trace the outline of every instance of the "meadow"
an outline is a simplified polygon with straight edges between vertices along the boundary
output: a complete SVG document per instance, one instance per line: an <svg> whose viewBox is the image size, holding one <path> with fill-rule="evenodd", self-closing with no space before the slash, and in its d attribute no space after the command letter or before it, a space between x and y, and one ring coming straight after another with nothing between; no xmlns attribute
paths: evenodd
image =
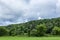
<svg viewBox="0 0 60 40"><path fill-rule="evenodd" d="M0 37L0 40L60 40L60 37Z"/></svg>

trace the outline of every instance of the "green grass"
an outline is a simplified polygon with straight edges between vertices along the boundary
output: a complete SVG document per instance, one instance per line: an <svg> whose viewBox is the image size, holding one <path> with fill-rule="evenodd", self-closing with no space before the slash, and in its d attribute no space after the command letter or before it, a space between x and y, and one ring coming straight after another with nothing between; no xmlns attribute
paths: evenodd
<svg viewBox="0 0 60 40"><path fill-rule="evenodd" d="M0 40L60 40L60 37L0 37Z"/></svg>

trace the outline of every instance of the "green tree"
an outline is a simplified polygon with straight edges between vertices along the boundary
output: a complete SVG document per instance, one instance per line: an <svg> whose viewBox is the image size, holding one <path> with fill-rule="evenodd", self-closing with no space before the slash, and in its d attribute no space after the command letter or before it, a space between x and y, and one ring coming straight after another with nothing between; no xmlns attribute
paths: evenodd
<svg viewBox="0 0 60 40"><path fill-rule="evenodd" d="M12 28L11 30L10 28L9 35L10 36L15 36L16 34L16 28Z"/></svg>
<svg viewBox="0 0 60 40"><path fill-rule="evenodd" d="M2 27L0 27L0 36L7 36L8 34L8 30L6 28Z"/></svg>
<svg viewBox="0 0 60 40"><path fill-rule="evenodd" d="M31 36L38 36L37 31L38 30L35 29L31 30Z"/></svg>
<svg viewBox="0 0 60 40"><path fill-rule="evenodd" d="M45 25L46 24L41 24L36 26L38 36L44 36L46 32L46 28L47 29Z"/></svg>
<svg viewBox="0 0 60 40"><path fill-rule="evenodd" d="M60 27L54 27L51 33L54 35L60 35Z"/></svg>

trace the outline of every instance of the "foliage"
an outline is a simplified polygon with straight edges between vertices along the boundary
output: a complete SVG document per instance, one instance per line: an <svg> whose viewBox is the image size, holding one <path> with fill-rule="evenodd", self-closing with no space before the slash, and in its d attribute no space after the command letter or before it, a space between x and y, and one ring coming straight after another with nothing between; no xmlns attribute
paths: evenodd
<svg viewBox="0 0 60 40"><path fill-rule="evenodd" d="M6 28L2 27L0 27L0 36L4 36L8 35L8 30Z"/></svg>
<svg viewBox="0 0 60 40"><path fill-rule="evenodd" d="M37 30L35 29L34 28L31 32L31 36L39 36L37 34Z"/></svg>
<svg viewBox="0 0 60 40"><path fill-rule="evenodd" d="M46 28L47 29L45 25L46 24L41 24L36 26L38 36L44 36L46 32Z"/></svg>
<svg viewBox="0 0 60 40"><path fill-rule="evenodd" d="M18 36L16 35L22 36L20 35L24 36L25 36L25 35L30 37L31 36L44 36L49 34L50 35L57 35L55 36L60 35L60 17L58 18L46 19L35 20L24 23L17 24L13 24L5 26L0 26L3 28L0 28L0 30L3 30L1 31L0 32L1 37L3 34L3 36L7 34L8 35L9 33L9 36Z"/></svg>
<svg viewBox="0 0 60 40"><path fill-rule="evenodd" d="M60 35L60 27L54 27L52 31L52 34L55 35Z"/></svg>

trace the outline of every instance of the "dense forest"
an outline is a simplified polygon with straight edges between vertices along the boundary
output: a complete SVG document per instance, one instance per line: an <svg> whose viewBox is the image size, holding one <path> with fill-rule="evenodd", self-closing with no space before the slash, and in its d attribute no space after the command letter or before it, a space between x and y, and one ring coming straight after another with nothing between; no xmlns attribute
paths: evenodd
<svg viewBox="0 0 60 40"><path fill-rule="evenodd" d="M28 37L32 36L35 37L48 36L60 36L60 17L58 18L45 19L35 20L24 23L17 24L13 24L5 26L0 26L0 36L30 36Z"/></svg>

